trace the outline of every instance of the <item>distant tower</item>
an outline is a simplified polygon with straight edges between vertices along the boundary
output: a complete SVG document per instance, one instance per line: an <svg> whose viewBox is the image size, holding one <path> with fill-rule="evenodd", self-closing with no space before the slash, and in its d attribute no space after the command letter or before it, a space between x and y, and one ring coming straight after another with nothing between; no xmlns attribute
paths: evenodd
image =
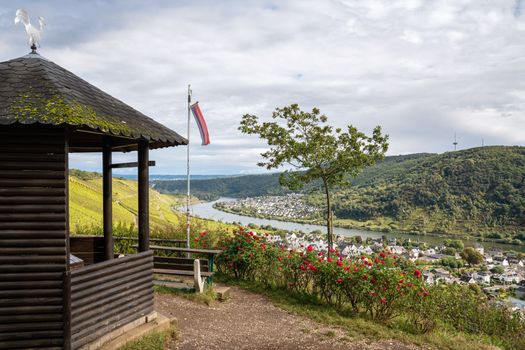
<svg viewBox="0 0 525 350"><path fill-rule="evenodd" d="M482 140L482 147L484 147L484 138L482 138L481 142Z"/></svg>
<svg viewBox="0 0 525 350"><path fill-rule="evenodd" d="M454 137L454 141L453 143L454 147L454 151L458 150L457 149L458 142L457 141L457 136L455 132Z"/></svg>

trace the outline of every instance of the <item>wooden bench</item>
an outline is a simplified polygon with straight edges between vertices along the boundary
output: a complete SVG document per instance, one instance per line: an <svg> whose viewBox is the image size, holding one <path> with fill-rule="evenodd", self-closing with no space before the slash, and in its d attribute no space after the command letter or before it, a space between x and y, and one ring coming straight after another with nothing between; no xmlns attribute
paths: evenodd
<svg viewBox="0 0 525 350"><path fill-rule="evenodd" d="M222 252L219 250L197 249L191 248L169 247L153 245L149 247L156 252L160 251L183 254L191 254L206 255L208 259L200 259L179 257L163 256L154 255L154 273L158 274L174 276L194 276L195 289L201 293L205 282L212 283L214 259L214 256Z"/></svg>

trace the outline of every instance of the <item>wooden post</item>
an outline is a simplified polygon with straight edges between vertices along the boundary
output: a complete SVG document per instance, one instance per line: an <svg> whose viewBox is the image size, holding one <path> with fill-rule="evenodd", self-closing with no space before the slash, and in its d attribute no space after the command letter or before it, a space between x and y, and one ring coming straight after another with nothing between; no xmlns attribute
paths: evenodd
<svg viewBox="0 0 525 350"><path fill-rule="evenodd" d="M71 287L70 264L70 238L69 215L69 148L70 132L69 128L66 128L65 133L65 141L64 160L65 164L64 171L65 197L64 210L66 214L65 216L66 224L66 268L63 277L63 291L62 295L63 299L63 319L64 341L64 350L71 350L72 343L71 336Z"/></svg>
<svg viewBox="0 0 525 350"><path fill-rule="evenodd" d="M139 252L143 252L149 250L149 142L144 140L145 141L139 141L138 148L138 235L139 233L138 248Z"/></svg>
<svg viewBox="0 0 525 350"><path fill-rule="evenodd" d="M112 166L111 168L112 160L112 150L110 140L106 138L104 141L103 150L103 220L104 242L104 260L110 260L114 258L114 247L112 217Z"/></svg>
<svg viewBox="0 0 525 350"><path fill-rule="evenodd" d="M63 320L64 324L64 350L70 350L72 346L71 331L71 310L72 312L71 305L71 272L68 270L63 273L63 296L64 316Z"/></svg>

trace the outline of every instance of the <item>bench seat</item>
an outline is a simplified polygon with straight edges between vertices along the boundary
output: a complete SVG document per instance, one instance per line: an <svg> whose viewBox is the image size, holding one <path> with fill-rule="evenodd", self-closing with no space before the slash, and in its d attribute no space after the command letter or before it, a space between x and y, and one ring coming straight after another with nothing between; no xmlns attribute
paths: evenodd
<svg viewBox="0 0 525 350"><path fill-rule="evenodd" d="M183 270L163 269L155 269L152 271L156 274L176 275L189 276L194 276L194 271L187 270ZM213 276L213 272L203 272L205 271L201 272L201 275L205 277L209 277Z"/></svg>

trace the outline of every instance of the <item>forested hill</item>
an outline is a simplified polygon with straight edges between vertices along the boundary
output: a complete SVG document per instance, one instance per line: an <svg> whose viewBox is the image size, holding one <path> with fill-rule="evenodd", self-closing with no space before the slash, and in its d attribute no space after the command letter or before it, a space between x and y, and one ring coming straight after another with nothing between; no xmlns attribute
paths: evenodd
<svg viewBox="0 0 525 350"><path fill-rule="evenodd" d="M503 231L515 237L525 237L525 147L492 146L438 154L416 154L390 157L363 172L360 176L352 180L353 186L341 188L334 192L335 216L343 223L353 224L353 221L367 222L371 226L421 232L452 232L477 234L481 232L496 237ZM204 199L213 199L219 196L246 197L281 194L287 192L279 185L278 174L269 174L196 181L192 181L192 193ZM185 189L185 181L157 181L154 187L160 191L183 193ZM322 205L321 195L311 194L310 199Z"/></svg>
<svg viewBox="0 0 525 350"><path fill-rule="evenodd" d="M471 149L435 155L424 155L398 162L386 161L368 170L355 181L356 187L341 188L335 196L335 214L339 218L363 221L385 218L393 219L392 227L415 231L446 232L480 234L484 233L498 239L500 234L505 237L505 232L525 239L525 178L525 147L507 147L497 146Z"/></svg>
<svg viewBox="0 0 525 350"><path fill-rule="evenodd" d="M279 180L280 173L272 173L261 175L248 175L225 178L221 178L201 180L195 180L191 182L191 190L192 194L204 200L216 199L220 197L232 197L237 198L263 196L266 195L281 195L289 192L286 188L280 187ZM386 157L384 161L374 167L366 169L364 173L351 181L356 185L365 185L378 179L385 179L406 172L406 168L410 166L412 162L424 157L431 156L431 154L411 154L413 155L392 156ZM156 181L152 181L154 188L162 192L182 194L186 193L187 185L185 180L160 180ZM308 193L315 187L315 184L307 188ZM386 168L388 173L384 173Z"/></svg>
<svg viewBox="0 0 525 350"><path fill-rule="evenodd" d="M279 173L264 175L250 175L202 180L193 180L191 183L191 194L203 200L212 200L221 197L232 197L236 198L261 196L266 195L280 195L288 192L287 190L281 187L279 183ZM160 180L158 181L153 181L153 187L159 191L164 192L180 194L185 194L187 184L185 180L178 180L168 181Z"/></svg>

